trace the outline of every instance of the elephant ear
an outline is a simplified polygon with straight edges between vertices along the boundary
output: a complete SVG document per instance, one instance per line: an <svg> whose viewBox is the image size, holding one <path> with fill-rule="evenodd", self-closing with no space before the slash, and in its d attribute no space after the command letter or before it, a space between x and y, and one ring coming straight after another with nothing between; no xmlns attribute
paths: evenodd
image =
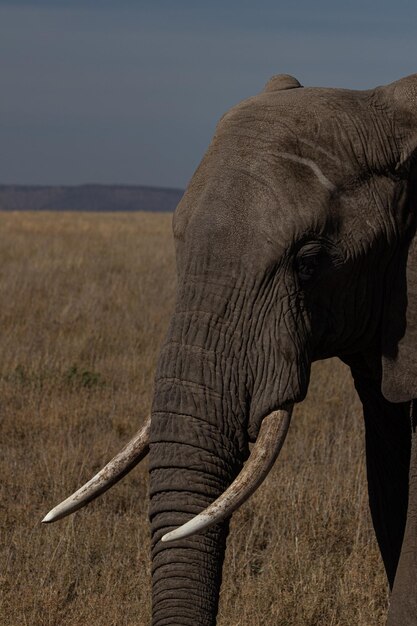
<svg viewBox="0 0 417 626"><path fill-rule="evenodd" d="M397 172L409 172L406 192L399 200L397 211L401 224L399 229L401 238L400 247L391 264L387 277L382 326L382 392L386 399L392 402L402 402L417 398L417 239L416 230L417 208L417 169L415 165L417 153L417 75L413 75L385 87L391 106L394 111L395 128L398 135L396 139L400 149Z"/></svg>

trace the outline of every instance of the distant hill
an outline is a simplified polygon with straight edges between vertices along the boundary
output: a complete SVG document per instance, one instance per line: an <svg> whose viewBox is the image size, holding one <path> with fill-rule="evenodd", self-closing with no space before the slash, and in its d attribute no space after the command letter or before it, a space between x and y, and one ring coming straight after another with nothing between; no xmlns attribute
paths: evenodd
<svg viewBox="0 0 417 626"><path fill-rule="evenodd" d="M166 211L173 211L184 193L183 190L171 188L119 185L109 185L87 184L78 186L37 186L15 185L0 185L0 210L7 211L31 210L38 211L44 210L57 211L151 211L155 212Z"/></svg>

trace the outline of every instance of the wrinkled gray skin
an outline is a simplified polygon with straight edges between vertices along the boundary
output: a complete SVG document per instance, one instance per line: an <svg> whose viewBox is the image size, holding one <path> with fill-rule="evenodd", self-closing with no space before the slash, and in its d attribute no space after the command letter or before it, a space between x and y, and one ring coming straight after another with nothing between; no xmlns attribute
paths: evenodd
<svg viewBox="0 0 417 626"><path fill-rule="evenodd" d="M364 408L370 505L375 529L392 592L388 626L417 626L417 448L412 421L412 401L417 395L417 254L413 238L416 225L417 74L385 87L362 91L300 87L293 77L275 76L260 94L237 105L220 120L212 142L177 209L174 224L179 286L176 307L159 361L152 416L150 463L151 519L153 542L153 626L207 626L215 624L228 523L223 523L193 537L171 543L159 542L160 536L202 510L231 483L248 455L248 443L255 440L264 415L305 398L312 360L337 356L349 364Z"/></svg>

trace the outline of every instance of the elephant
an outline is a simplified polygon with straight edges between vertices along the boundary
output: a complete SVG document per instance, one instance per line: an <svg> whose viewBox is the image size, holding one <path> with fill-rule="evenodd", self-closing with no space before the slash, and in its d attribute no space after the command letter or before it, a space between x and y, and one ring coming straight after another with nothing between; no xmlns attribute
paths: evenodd
<svg viewBox="0 0 417 626"><path fill-rule="evenodd" d="M114 484L150 451L150 519L152 542L153 625L214 626L216 618L230 516L266 477L282 446L290 424L292 407L305 399L312 361L337 357L349 366L364 412L368 490L372 520L391 592L387 626L417 626L417 410L417 237L417 74L368 90L304 87L292 75L274 75L260 93L234 106L219 120L213 139L173 216L178 282L176 304L157 366L152 412L144 427L102 471L48 514L43 521L52 522L81 507Z"/></svg>

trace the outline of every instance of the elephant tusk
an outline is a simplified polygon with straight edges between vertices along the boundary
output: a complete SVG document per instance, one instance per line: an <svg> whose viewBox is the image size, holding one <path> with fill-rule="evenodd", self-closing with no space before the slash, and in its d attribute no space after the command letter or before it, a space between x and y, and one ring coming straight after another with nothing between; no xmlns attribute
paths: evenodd
<svg viewBox="0 0 417 626"><path fill-rule="evenodd" d="M54 508L46 515L42 521L44 523L48 523L56 521L72 513L81 508L103 493L125 476L136 465L146 456L149 450L149 438L151 421L149 417L145 424L114 458L99 472L84 485L73 494Z"/></svg>
<svg viewBox="0 0 417 626"><path fill-rule="evenodd" d="M230 486L211 504L201 513L181 526L163 536L160 541L166 542L184 538L204 530L228 517L252 495L266 477L278 456L286 437L291 420L292 406L287 410L274 411L263 419L258 437L248 460L239 474Z"/></svg>

